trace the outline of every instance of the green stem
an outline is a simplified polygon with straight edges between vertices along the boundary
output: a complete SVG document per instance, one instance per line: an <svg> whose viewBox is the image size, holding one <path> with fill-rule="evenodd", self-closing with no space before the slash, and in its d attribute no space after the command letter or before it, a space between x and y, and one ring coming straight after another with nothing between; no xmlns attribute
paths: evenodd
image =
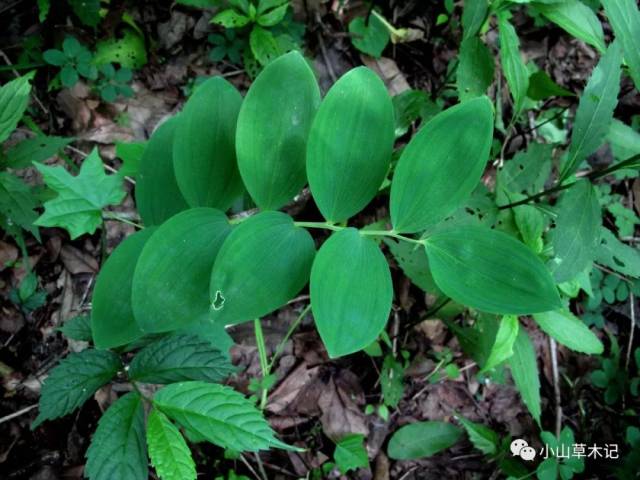
<svg viewBox="0 0 640 480"><path fill-rule="evenodd" d="M111 212L105 211L107 212L103 212L103 216L105 219L112 220L120 221L121 222L135 227L139 229L143 229L145 227L142 225L125 218L120 216L113 212Z"/></svg>
<svg viewBox="0 0 640 480"><path fill-rule="evenodd" d="M297 328L303 319L310 309L312 305L307 305L302 311L296 319L291 325L285 335L285 336L278 345L268 365L267 369L270 373L274 365L276 360L281 354L284 349L286 343Z"/></svg>
<svg viewBox="0 0 640 480"><path fill-rule="evenodd" d="M254 320L254 331L258 350L263 382L265 378L269 375L270 369L267 361L266 344L261 324L259 318ZM263 385L261 392L260 409L262 410L266 407L267 399L267 390Z"/></svg>
<svg viewBox="0 0 640 480"><path fill-rule="evenodd" d="M426 239L416 239L404 236L395 232L394 230L368 230L360 229L359 231L361 235L368 236L385 236L394 238L411 243L423 245L426 243ZM339 231L349 227L323 222L294 222L295 225L299 227L310 228L325 229L335 231Z"/></svg>

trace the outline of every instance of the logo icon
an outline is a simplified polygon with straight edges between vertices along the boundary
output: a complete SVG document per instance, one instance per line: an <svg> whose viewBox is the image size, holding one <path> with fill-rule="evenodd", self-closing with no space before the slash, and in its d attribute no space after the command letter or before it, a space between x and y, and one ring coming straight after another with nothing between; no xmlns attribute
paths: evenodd
<svg viewBox="0 0 640 480"><path fill-rule="evenodd" d="M511 442L510 447L513 456L518 456L526 461L531 461L536 457L536 451L532 447L528 446L528 442L523 439L516 439Z"/></svg>

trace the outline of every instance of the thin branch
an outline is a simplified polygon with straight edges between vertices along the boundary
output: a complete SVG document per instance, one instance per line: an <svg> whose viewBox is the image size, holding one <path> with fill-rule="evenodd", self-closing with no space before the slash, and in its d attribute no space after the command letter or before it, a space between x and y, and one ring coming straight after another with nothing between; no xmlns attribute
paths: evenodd
<svg viewBox="0 0 640 480"><path fill-rule="evenodd" d="M627 348L625 364L625 370L628 371L630 362L634 339L635 325L636 320L635 315L635 297L633 293L629 293L630 307L630 333Z"/></svg>
<svg viewBox="0 0 640 480"><path fill-rule="evenodd" d="M557 343L553 337L549 337L549 343L551 355L553 381L555 402L556 406L556 420L555 429L556 437L559 438L562 424L562 418L563 414L562 410L560 385L558 368L557 347Z"/></svg>
<svg viewBox="0 0 640 480"><path fill-rule="evenodd" d="M35 404L28 407L22 409L16 412L10 414L1 418L0 419L0 424L1 424L18 417L32 410L38 406L39 405Z"/></svg>

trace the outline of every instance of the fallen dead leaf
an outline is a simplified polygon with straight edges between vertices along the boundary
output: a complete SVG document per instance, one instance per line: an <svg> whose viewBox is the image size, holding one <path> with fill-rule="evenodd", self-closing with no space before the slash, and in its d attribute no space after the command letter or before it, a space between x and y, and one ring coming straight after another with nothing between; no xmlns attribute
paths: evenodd
<svg viewBox="0 0 640 480"><path fill-rule="evenodd" d="M270 396L267 410L273 414L296 413L306 415L312 415L320 413L318 409L317 401L321 394L322 390L322 386L319 380L320 366L309 368L307 363L303 362L288 375L273 392Z"/></svg>
<svg viewBox="0 0 640 480"><path fill-rule="evenodd" d="M397 95L411 88L409 84L393 59L382 57L378 59L364 55L360 55L364 64L376 72L383 80L391 96Z"/></svg>
<svg viewBox="0 0 640 480"><path fill-rule="evenodd" d="M18 249L14 245L7 243L3 241L0 241L0 271L5 269L16 261L18 257Z"/></svg>
<svg viewBox="0 0 640 480"><path fill-rule="evenodd" d="M60 257L67 271L74 275L85 273L94 274L98 272L99 268L98 262L91 256L70 245L65 245L61 248Z"/></svg>
<svg viewBox="0 0 640 480"><path fill-rule="evenodd" d="M364 395L359 384L358 377L347 370L343 370L331 376L318 401L318 405L322 413L320 420L325 434L335 442L344 436L351 433L360 433L367 436L369 432L365 416L360 406L364 404Z"/></svg>

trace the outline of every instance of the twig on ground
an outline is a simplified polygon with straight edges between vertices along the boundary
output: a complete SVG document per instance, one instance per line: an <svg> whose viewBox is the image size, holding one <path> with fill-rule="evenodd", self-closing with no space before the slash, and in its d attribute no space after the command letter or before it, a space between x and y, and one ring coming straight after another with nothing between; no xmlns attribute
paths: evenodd
<svg viewBox="0 0 640 480"><path fill-rule="evenodd" d="M240 458L241 462L245 465L254 476L257 480L268 480L267 477L263 478L259 475L258 474L252 466L244 456L242 453L239 458Z"/></svg>
<svg viewBox="0 0 640 480"><path fill-rule="evenodd" d="M28 407L22 409L16 412L10 414L1 418L0 419L0 424L1 424L18 417L32 410L38 406L39 405L35 404Z"/></svg>
<svg viewBox="0 0 640 480"><path fill-rule="evenodd" d="M336 83L337 77L327 51L324 41L320 32L317 32L317 37L323 59L327 69L327 71L333 83Z"/></svg>
<svg viewBox="0 0 640 480"><path fill-rule="evenodd" d="M635 325L635 297L633 293L629 293L630 309L630 331L626 354L625 365L625 370L628 370L630 362L634 339Z"/></svg>
<svg viewBox="0 0 640 480"><path fill-rule="evenodd" d="M563 411L562 413L561 395L558 369L557 348L557 344L554 338L549 337L549 343L551 355L553 381L555 402L556 406L556 420L555 429L556 437L559 437L561 429Z"/></svg>

